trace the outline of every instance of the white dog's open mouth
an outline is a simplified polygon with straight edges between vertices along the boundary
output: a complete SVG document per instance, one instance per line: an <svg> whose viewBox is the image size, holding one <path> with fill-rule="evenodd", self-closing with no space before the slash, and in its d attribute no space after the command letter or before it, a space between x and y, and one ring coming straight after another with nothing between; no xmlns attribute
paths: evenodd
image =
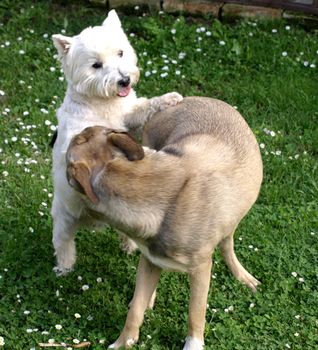
<svg viewBox="0 0 318 350"><path fill-rule="evenodd" d="M131 86L129 85L125 87L121 87L119 92L116 94L120 97L124 97L128 96L131 90Z"/></svg>

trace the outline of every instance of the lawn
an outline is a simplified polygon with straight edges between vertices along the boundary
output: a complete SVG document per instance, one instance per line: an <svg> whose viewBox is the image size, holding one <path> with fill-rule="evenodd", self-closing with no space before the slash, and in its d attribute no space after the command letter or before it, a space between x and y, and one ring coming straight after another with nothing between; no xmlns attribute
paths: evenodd
<svg viewBox="0 0 318 350"><path fill-rule="evenodd" d="M255 295L234 279L225 266L218 252L214 256L213 276L208 301L206 331L206 349L247 350L318 349L318 206L317 202L318 98L318 26L301 22L244 20L233 23L222 23L212 18L188 18L160 13L145 13L136 10L129 16L121 16L124 27L139 57L142 78L136 88L138 95L149 97L176 90L184 95L199 95L219 98L237 107L256 134L262 153L265 175L259 199L237 230L235 242L237 255L245 267L263 283ZM101 24L106 15L106 10L81 6L63 7L46 2L14 1L3 0L0 5L0 312L0 337L4 338L4 349L13 350L39 349L38 343L53 339L57 342L91 341L93 350L104 349L117 338L124 323L128 305L133 293L138 255L127 256L119 247L119 240L115 231L107 227L102 232L80 231L77 236L78 258L75 271L65 277L57 278L53 272L54 260L51 239L52 223L50 213L52 199L51 150L48 145L56 124L55 110L62 102L66 86L50 36L55 33L76 34L86 26ZM188 282L186 275L166 272L161 277L155 309L147 312L139 343L134 349L181 349L186 333L187 324Z"/></svg>

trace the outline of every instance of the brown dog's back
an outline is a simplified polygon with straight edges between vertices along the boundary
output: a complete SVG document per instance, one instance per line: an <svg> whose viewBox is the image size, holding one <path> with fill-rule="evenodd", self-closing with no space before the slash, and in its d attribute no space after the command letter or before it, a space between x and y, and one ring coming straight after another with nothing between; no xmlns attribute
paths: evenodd
<svg viewBox="0 0 318 350"><path fill-rule="evenodd" d="M146 125L143 136L144 144L152 148L159 150L168 145L176 144L188 136L197 135L209 135L226 144L240 153L250 153L251 146L255 147L259 153L258 146L254 136L246 122L236 110L225 102L215 99L204 97L185 97L181 103L164 111L156 113Z"/></svg>

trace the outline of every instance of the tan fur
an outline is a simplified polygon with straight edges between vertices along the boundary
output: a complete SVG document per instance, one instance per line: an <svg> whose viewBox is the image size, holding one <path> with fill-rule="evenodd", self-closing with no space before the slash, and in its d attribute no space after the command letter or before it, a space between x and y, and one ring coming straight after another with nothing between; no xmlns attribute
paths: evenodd
<svg viewBox="0 0 318 350"><path fill-rule="evenodd" d="M188 337L184 349L193 350L203 349L203 338L205 310L211 267L211 255L219 244L226 262L235 277L255 291L259 282L243 268L234 253L233 236L235 229L257 198L262 180L262 163L258 145L252 132L245 121L237 111L222 101L199 97L186 98L177 106L158 113L148 123L144 132L144 143L158 151L143 149L128 135L111 132L102 127L89 128L72 141L67 154L69 182L86 193L91 200L90 210L98 212L108 222L127 234L139 247L144 256L139 266L136 290L123 332L118 340L113 344L113 348L130 347L137 339L144 312L154 292L161 268L188 272L190 276L191 295L190 300ZM78 162L86 165L81 174L74 172ZM111 141L114 137L121 138L121 144ZM84 138L88 140L84 143L75 141Z"/></svg>

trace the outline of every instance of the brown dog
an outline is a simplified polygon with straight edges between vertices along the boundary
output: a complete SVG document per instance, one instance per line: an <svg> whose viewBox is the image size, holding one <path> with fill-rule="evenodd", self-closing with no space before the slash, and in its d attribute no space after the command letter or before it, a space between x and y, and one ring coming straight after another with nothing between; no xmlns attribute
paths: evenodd
<svg viewBox="0 0 318 350"><path fill-rule="evenodd" d="M234 276L254 291L259 283L239 262L234 252L233 235L237 226L257 199L262 179L262 163L258 145L252 132L240 114L226 103L209 98L191 97L184 99L180 104L154 116L144 130L144 143L158 151L140 147L128 134L111 131L99 126L86 129L72 140L67 153L69 183L87 196L88 214L95 213L99 218L123 231L137 244L142 253L138 269L136 287L123 331L111 348L129 347L137 341L145 311L155 291L161 269L168 269L187 272L190 277L190 295L188 336L183 350L202 350L206 307L212 263L211 255L218 245L226 262Z"/></svg>

